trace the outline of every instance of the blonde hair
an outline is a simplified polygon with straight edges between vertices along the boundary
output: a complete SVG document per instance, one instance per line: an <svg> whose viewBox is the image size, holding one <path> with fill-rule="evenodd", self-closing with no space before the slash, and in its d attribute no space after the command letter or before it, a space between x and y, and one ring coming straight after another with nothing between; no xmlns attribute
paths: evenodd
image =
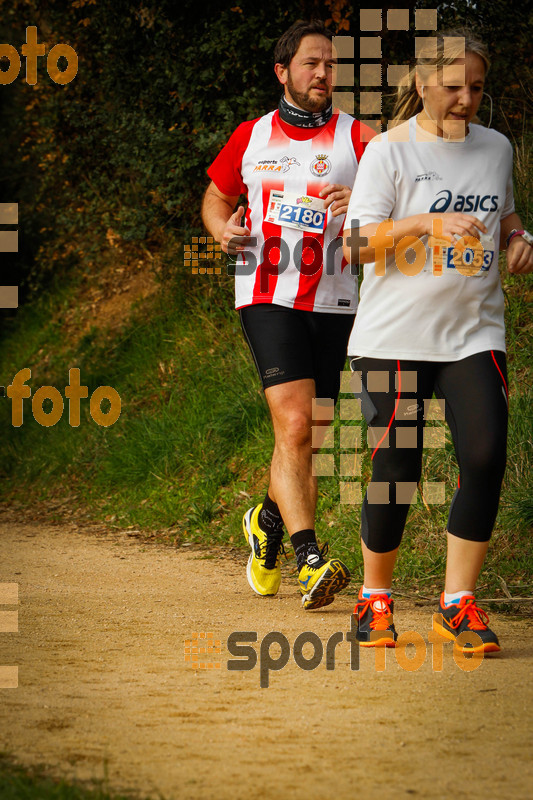
<svg viewBox="0 0 533 800"><path fill-rule="evenodd" d="M423 104L416 87L416 79L417 71L424 81L444 66L449 65L467 52L476 54L481 58L485 66L485 75L491 66L486 45L469 30L465 28L457 28L452 30L444 31L426 41L417 59L417 65L410 70L406 79L397 89L396 99L391 122L398 123L408 119L423 110ZM436 39L436 50L432 41Z"/></svg>

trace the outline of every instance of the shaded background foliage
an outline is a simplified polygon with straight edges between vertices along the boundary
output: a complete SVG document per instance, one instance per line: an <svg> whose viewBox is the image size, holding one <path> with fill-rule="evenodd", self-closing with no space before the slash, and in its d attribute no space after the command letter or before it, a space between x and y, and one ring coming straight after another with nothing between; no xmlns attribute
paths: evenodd
<svg viewBox="0 0 533 800"><path fill-rule="evenodd" d="M273 44L296 17L320 16L338 34L359 35L359 11L345 0L274 0L263 6L249 0L227 3L156 0L0 0L0 40L21 48L27 25L37 26L39 42L71 44L79 54L79 75L65 87L52 83L40 58L37 85L27 86L22 73L10 86L0 86L0 201L19 202L20 252L0 255L1 284L22 283L23 307L1 318L0 380L4 383L23 366L31 366L34 385L65 386L69 367L78 366L90 394L101 384L112 385L124 399L123 414L111 429L97 427L86 414L79 428L70 427L66 410L56 427L42 428L32 417L28 400L23 427L12 427L10 403L0 401L0 495L23 506L42 500L69 512L80 503L82 515L104 516L108 524L162 530L175 542L189 540L232 544L249 496L264 492L272 443L267 409L245 343L237 344L239 333L228 276L192 276L184 265L183 243L200 227L199 211L208 165L238 122L255 117L276 106L280 92L272 68ZM529 534L532 492L527 480L531 449L531 397L526 342L532 324L527 312L527 281L504 276L512 405L509 463L494 547L485 571L487 586L498 587L500 579L512 580L527 595L530 584ZM494 55L488 87L495 101L494 126L515 139L515 194L525 225L532 224L527 205L530 182L531 49L527 37L531 28L531 4L489 2L439 4L439 27L476 22ZM443 572L445 506L426 508L420 501L411 513L399 567L401 580L430 583ZM341 505L337 475L321 480L317 520L335 552L360 575L359 508ZM458 478L449 434L446 446L425 459L424 479L443 481L451 498ZM412 61L414 31L383 31L383 65ZM126 289L139 276L152 291L132 309ZM362 481L369 480L371 458L365 450ZM433 7L435 2L405 2L401 8ZM358 55L356 46L355 95L358 114ZM384 115L390 112L392 99L385 96Z"/></svg>
<svg viewBox="0 0 533 800"><path fill-rule="evenodd" d="M280 92L271 67L273 46L282 31L298 17L321 16L336 34L359 36L359 7L344 0L271 0L264 5L251 0L229 3L163 0L74 0L0 0L0 40L21 49L27 25L37 25L39 41L50 47L59 42L69 43L79 54L79 73L72 83L61 87L50 81L41 57L36 86L26 85L23 67L15 83L0 87L0 111L2 125L0 199L20 203L20 254L2 259L2 281L21 283L25 297L47 285L52 277L63 279L75 269L91 271L109 231L138 248L154 248L170 242L178 261L179 242L200 226L199 208L206 181L205 169L239 121L256 117L276 105ZM532 95L530 86L532 55L528 34L533 24L532 2L404 2L401 8L439 8L439 29L464 23L480 29L491 50L493 61L489 84L494 101L494 126L511 136L521 135L531 111ZM407 63L414 56L414 15L410 14L411 30L384 32L383 63ZM364 7L397 8L393 5L372 3ZM354 87L357 107L358 71L356 67ZM391 100L385 97L384 114L390 112ZM12 280L6 279L9 268L17 270Z"/></svg>

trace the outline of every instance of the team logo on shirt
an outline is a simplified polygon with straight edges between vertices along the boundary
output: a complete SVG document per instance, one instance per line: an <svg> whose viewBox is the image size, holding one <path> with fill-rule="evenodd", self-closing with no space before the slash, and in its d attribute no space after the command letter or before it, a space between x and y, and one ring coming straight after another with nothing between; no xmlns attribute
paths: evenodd
<svg viewBox="0 0 533 800"><path fill-rule="evenodd" d="M436 180L440 181L444 179L436 172L431 170L424 173L418 174L415 179L415 182L428 181L432 180Z"/></svg>
<svg viewBox="0 0 533 800"><path fill-rule="evenodd" d="M450 190L441 190L437 195L435 200L428 211L431 213L442 213L448 210L459 212L477 212L478 210L488 212L498 210L498 195L469 195L465 196L460 194L454 198Z"/></svg>
<svg viewBox="0 0 533 800"><path fill-rule="evenodd" d="M300 166L300 162L294 157L283 156L280 161L283 167L282 171L285 172L289 171L291 166L295 165L296 166Z"/></svg>
<svg viewBox="0 0 533 800"><path fill-rule="evenodd" d="M332 167L331 162L326 154L317 154L310 166L310 170L314 175L318 177L322 177L326 175L330 172Z"/></svg>
<svg viewBox="0 0 533 800"><path fill-rule="evenodd" d="M271 160L263 160L258 162L254 168L254 172L262 171L263 172L268 172L285 173L289 171L292 166L300 166L300 162L294 157L284 156L278 161L277 159Z"/></svg>

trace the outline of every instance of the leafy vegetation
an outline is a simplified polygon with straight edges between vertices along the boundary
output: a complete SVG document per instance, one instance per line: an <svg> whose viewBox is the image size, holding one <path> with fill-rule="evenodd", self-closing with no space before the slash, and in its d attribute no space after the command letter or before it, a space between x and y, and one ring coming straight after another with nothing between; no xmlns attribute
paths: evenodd
<svg viewBox="0 0 533 800"><path fill-rule="evenodd" d="M272 47L280 32L299 16L321 15L338 33L358 36L358 11L345 0L272 0L266 8L248 0L231 5L205 0L201 15L191 0L178 5L168 0L41 2L34 0L0 0L0 39L21 48L27 25L37 25L39 41L71 43L79 55L79 75L67 86L54 85L41 64L36 86L27 86L23 73L0 94L3 129L0 157L11 168L0 183L1 199L19 202L21 251L4 259L3 268L15 267L23 288L23 306L3 316L0 378L5 386L22 366L32 368L31 389L50 384L64 393L70 367L78 367L90 396L100 384L115 387L122 399L122 415L113 427L99 427L90 416L88 399L83 401L80 427L70 427L67 408L56 426L45 428L35 422L27 399L23 426L12 427L10 401L0 399L2 499L25 506L41 501L60 515L80 509L117 527L159 532L172 542L241 544L241 513L266 490L272 439L266 407L232 307L232 286L228 276L193 275L184 266L183 246L199 230L199 210L207 166L238 121L257 116L276 104L279 92L270 66ZM526 278L504 278L509 346L511 405L510 456L498 524L482 581L490 597L502 592L502 578L514 593L528 593L531 569L527 538L533 515L528 467L531 456L531 380L526 346L532 324L527 302L531 284ZM531 227L531 130L524 125L531 110L531 57L525 20L516 3L440 3L439 27L474 22L494 44L490 83L495 112L493 124L515 143L515 190L523 223ZM445 505L426 504L422 495L410 513L397 581L403 586L432 592L442 579L447 505L456 484L456 468L448 435L445 446L427 457L423 481L443 481L448 486ZM320 480L318 532L360 577L359 506L340 502L340 474ZM414 53L414 8L432 8L433 2L409 3L411 31L384 31L383 63L407 63ZM130 316L129 289L145 281L146 292L130 290L138 302ZM363 452L362 481L369 478L368 452Z"/></svg>
<svg viewBox="0 0 533 800"><path fill-rule="evenodd" d="M0 201L19 203L19 253L2 255L2 284L21 284L22 307L1 318L0 381L6 386L21 367L32 368L31 389L50 384L64 393L70 367L78 367L90 396L99 385L112 385L122 397L122 417L110 428L99 427L89 415L89 400L83 400L80 427L70 427L67 403L60 423L47 429L34 422L30 400L25 400L23 426L12 427L10 401L0 396L0 498L27 513L29 509L59 520L69 515L105 520L107 525L158 536L173 544L242 545L241 513L266 490L272 436L265 402L234 313L230 278L192 275L183 266L183 244L200 231L199 207L206 180L205 169L238 122L256 117L277 104L279 90L270 67L273 43L296 17L322 16L336 34L359 36L359 7L345 0L203 1L127 0L0 0L0 40L21 49L27 26L36 25L40 42L71 44L80 58L76 80L62 87L52 83L40 58L36 86L25 83L24 64L16 81L1 88ZM465 24L478 28L490 46L493 63L488 83L494 106L493 125L515 144L515 196L524 224L531 228L531 157L532 53L528 36L533 24L531 4L498 0L484 3L405 0L401 5L410 10L410 31L383 31L383 66L412 62L414 51L414 9L439 7L439 29ZM528 345L533 327L530 304L531 280L505 276L511 414L508 465L496 531L481 579L480 594L486 596L532 596L530 532L533 522L531 474L533 397ZM446 513L458 474L448 432L445 447L427 453L422 481L443 481L447 487L444 505L427 505L421 493L411 510L397 572L396 589L434 596L441 586L444 569ZM336 475L319 479L318 535L351 566L358 584L363 571L359 543L359 505L341 503L340 418L334 422ZM6 800L124 800L100 787L88 788L50 779L41 771L27 772L0 758L0 796ZM143 277L148 288L130 313L126 287ZM370 476L369 453L362 449L362 482ZM359 72L356 65L353 91L358 115ZM384 116L390 113L393 98L384 90Z"/></svg>
<svg viewBox="0 0 533 800"><path fill-rule="evenodd" d="M130 243L140 256L163 247L173 251L176 262L183 242L200 227L199 208L205 181L205 170L238 122L253 118L278 104L279 90L271 65L273 45L283 30L297 17L320 16L338 34L359 37L359 9L347 0L272 0L265 6L251 0L223 3L205 0L201 15L194 0L133 0L58 2L54 0L0 0L0 40L21 49L29 24L37 27L38 41L48 44L69 43L78 53L79 69L75 80L63 86L53 83L46 71L44 57L39 58L36 86L26 84L24 61L18 78L1 90L0 107L2 122L0 157L9 168L0 180L0 200L19 202L20 253L3 259L15 269L25 297L73 273L97 274L100 255L110 234ZM519 139L531 110L531 52L528 34L533 17L520 3L494 0L490 3L450 2L439 4L439 29L465 23L478 28L491 46L493 63L488 86L494 100L494 126ZM435 7L433 0L403 3L409 11L410 30L386 30L388 4L383 4L383 75L388 64L414 62L415 9ZM359 70L354 73L355 111L358 115ZM384 114L390 113L391 99L384 89ZM488 104L484 102L483 113L488 117Z"/></svg>
<svg viewBox="0 0 533 800"><path fill-rule="evenodd" d="M79 428L69 425L67 403L60 422L46 429L34 420L30 400L24 400L24 423L19 429L11 426L11 401L0 404L0 423L5 434L0 445L3 498L15 505L41 501L60 518L80 508L118 528L141 530L146 535L156 532L173 543L242 544L241 517L244 510L264 493L268 480L268 464L273 443L266 405L231 303L231 288L228 277L198 276L198 285L181 305L175 304L168 283L138 308L120 330L94 326L85 336L73 337L62 320L67 296L47 296L21 310L6 335L0 362L0 372L8 383L22 365L32 368L32 393L41 385L56 386L63 395L70 366L78 366L90 396L100 384L113 386L122 398L122 415L112 427L98 427L89 414L89 400L81 400L82 416ZM489 597L501 595L503 579L514 593L526 593L531 571L529 533L532 517L529 463L531 459L531 408L530 371L525 343L533 325L527 305L527 280L512 277L505 280L508 326L511 408L509 461L498 524L482 580ZM457 469L448 431L445 448L427 451L420 495L410 514L397 577L397 586L431 592L442 582L447 508L457 482ZM341 503L341 484L350 479L340 475L339 425L353 424L335 419L335 476L320 478L317 532L360 578L359 505ZM423 485L425 481L446 483L446 502L442 505L425 504ZM362 448L362 484L370 477L369 452Z"/></svg>

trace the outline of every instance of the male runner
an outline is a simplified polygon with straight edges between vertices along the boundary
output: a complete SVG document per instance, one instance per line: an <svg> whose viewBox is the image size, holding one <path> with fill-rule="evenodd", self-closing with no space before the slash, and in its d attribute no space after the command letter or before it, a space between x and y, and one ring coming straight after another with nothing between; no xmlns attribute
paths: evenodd
<svg viewBox="0 0 533 800"><path fill-rule="evenodd" d="M296 554L299 586L304 608L311 609L327 605L350 580L348 568L338 559L326 560L316 544L315 525L317 482L312 469L313 425L328 424L326 420L313 420L313 400L328 397L330 408L337 399L348 340L356 308L356 281L342 256L342 226L358 163L366 143L361 142L363 129L367 142L373 133L350 116L331 109L334 63L331 34L320 21L297 22L279 39L274 52L275 73L284 90L278 110L239 125L207 172L212 180L204 197L202 216L206 227L226 253L236 255L236 306L240 314L242 327L261 378L274 427L275 445L271 465L270 484L263 503L250 509L243 517L244 533L252 549L246 575L253 590L261 595L276 595L281 579L279 560L284 522ZM248 207L235 207L240 195L247 194Z"/></svg>

